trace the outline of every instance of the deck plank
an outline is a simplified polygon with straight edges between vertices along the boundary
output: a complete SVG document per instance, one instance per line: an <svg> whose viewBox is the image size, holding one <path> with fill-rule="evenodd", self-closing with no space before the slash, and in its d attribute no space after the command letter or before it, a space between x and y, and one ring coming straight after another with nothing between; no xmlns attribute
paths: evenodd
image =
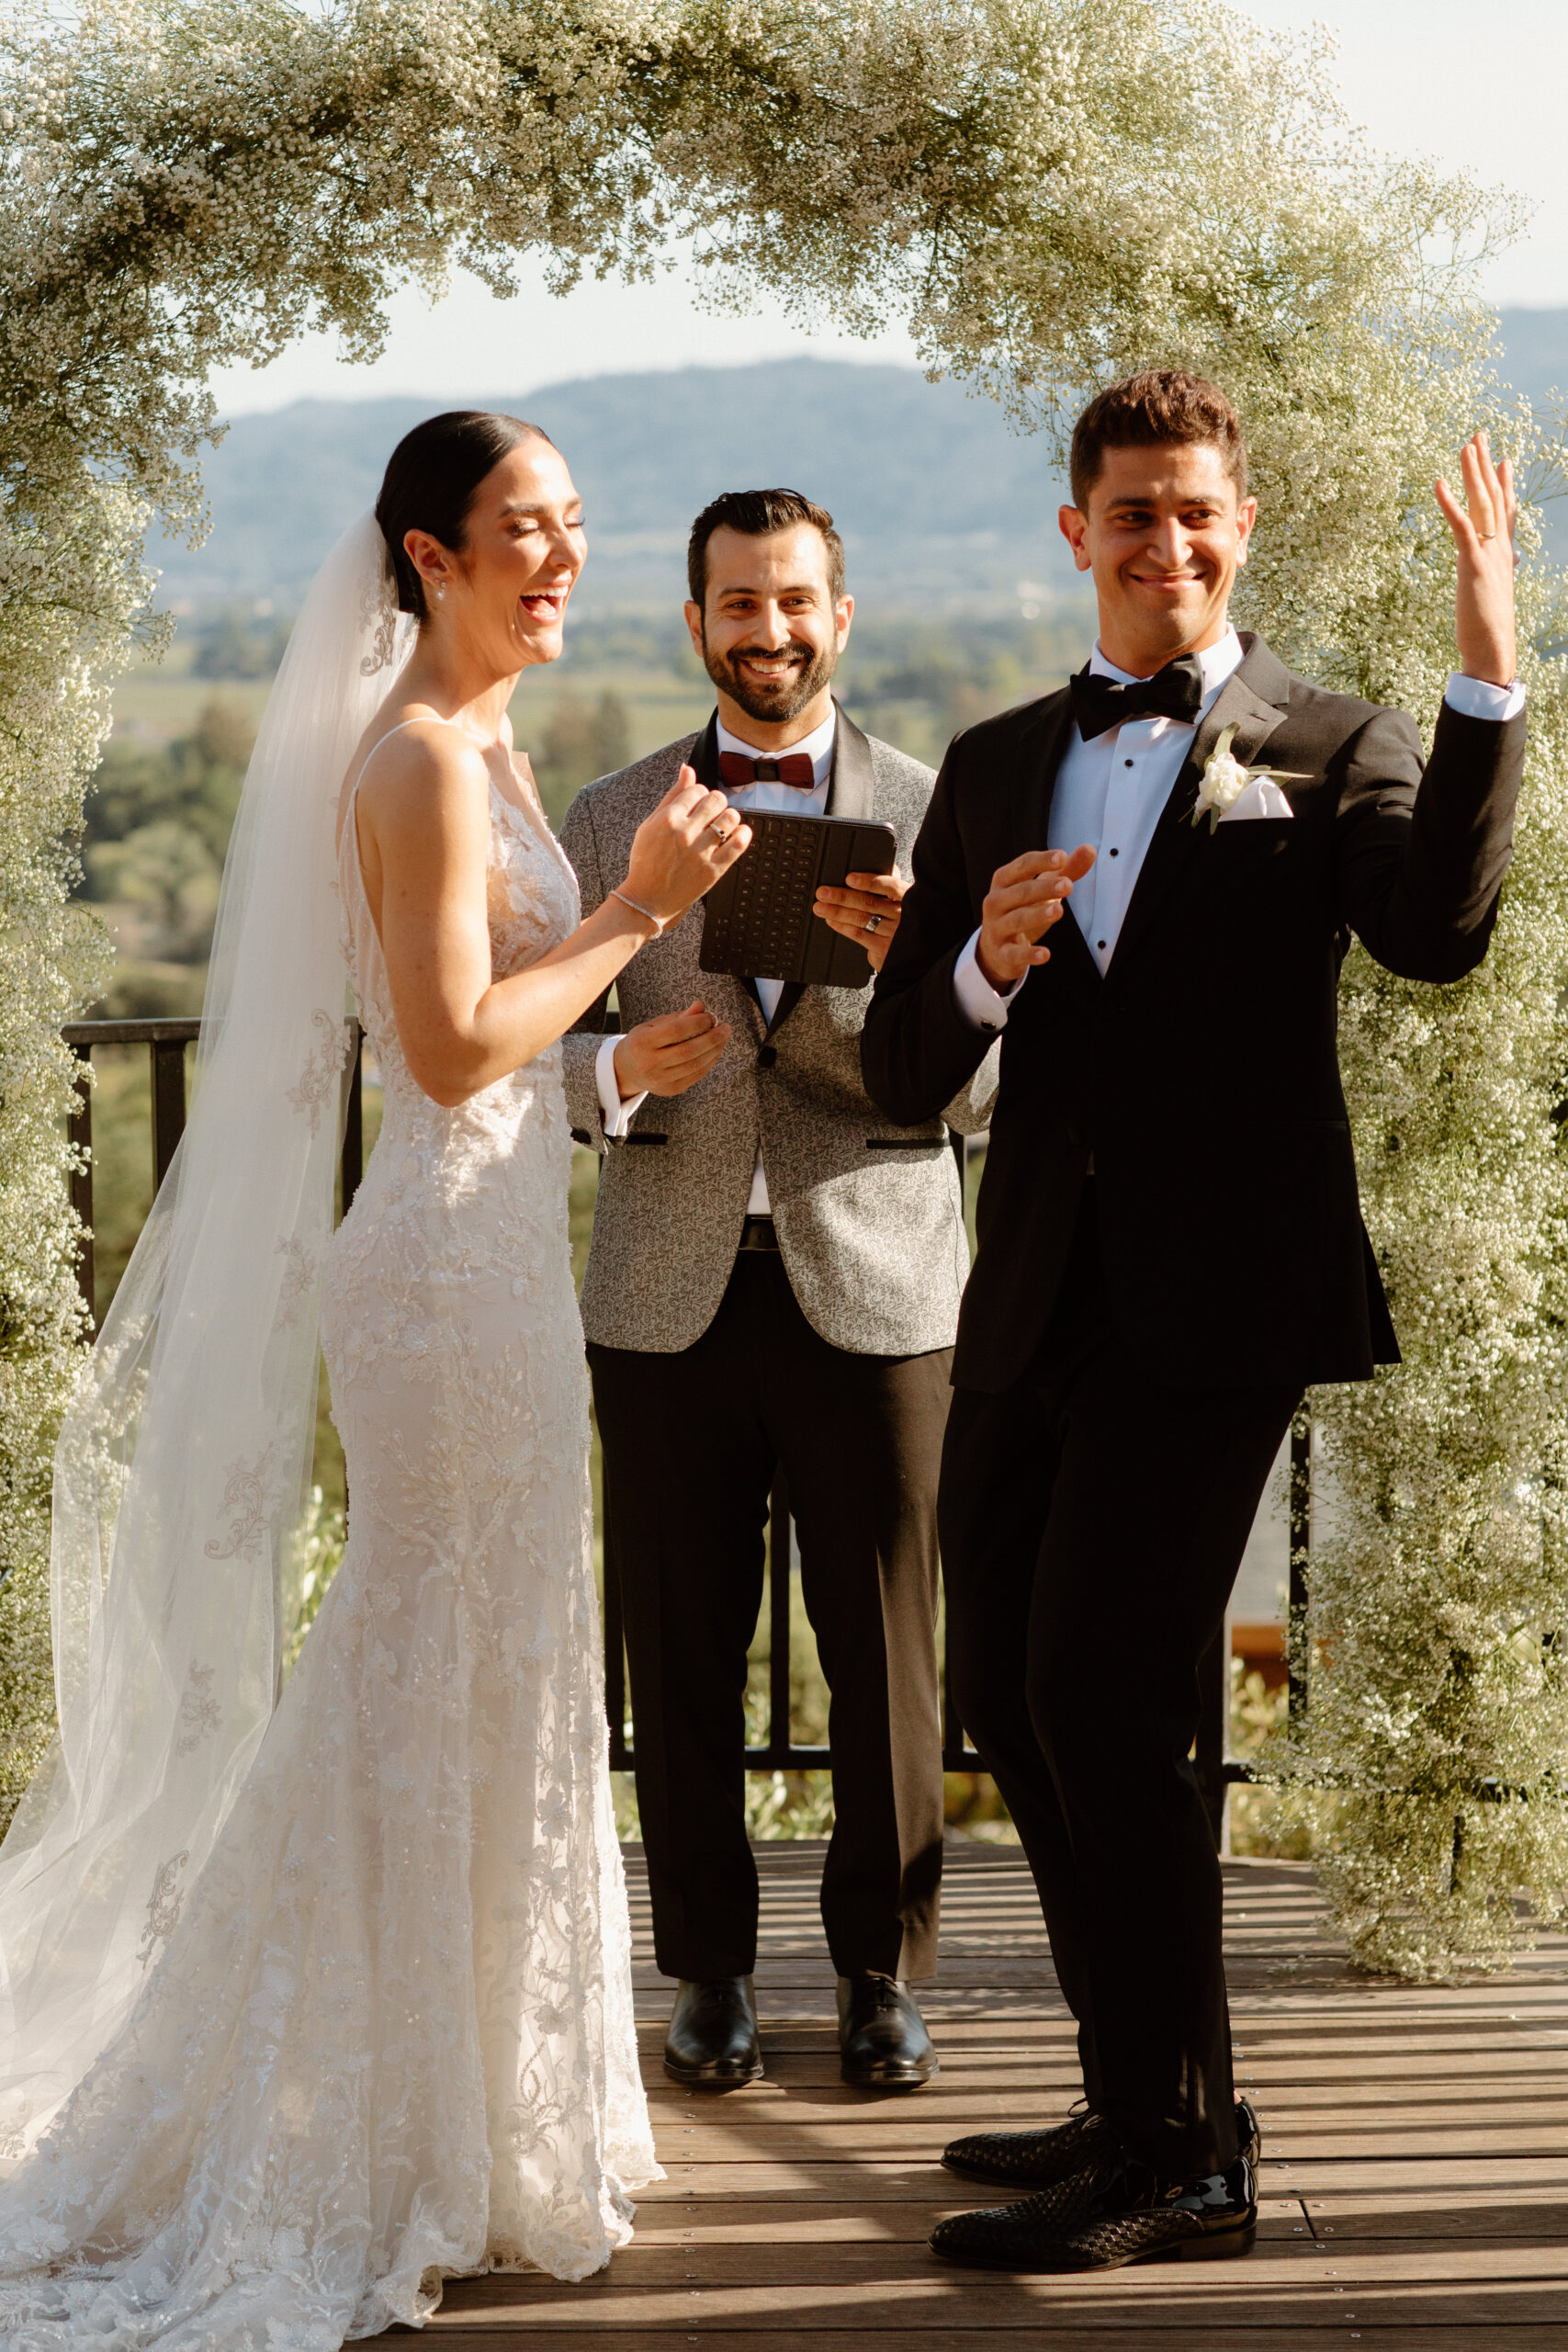
<svg viewBox="0 0 1568 2352"><path fill-rule="evenodd" d="M1242 2352L1265 2340L1268 2352L1338 2352L1339 2345L1364 2342L1368 2352L1562 2352L1563 2332L1559 2321L1512 2325L1500 2335L1495 2324L1422 2321L1416 2324L1370 2321L1359 2334L1337 2322L1325 2327L1290 2320L1269 2324L1264 2340L1253 2317L1241 2312L1195 2326L1182 2320L1152 2327L1143 2317L1133 2323L1134 2339L1156 2344L1159 2352ZM813 2331L814 2352L996 2352L998 2332L995 2322L982 2327L927 2325L905 2320L871 2330L834 2324ZM706 2352L770 2352L778 2341L771 2320L751 2326L715 2326L705 2317L691 2314L641 2329L640 2342L660 2346L701 2345ZM1020 2315L1017 2342L1031 2352L1077 2352L1128 2325L1118 2319L1054 2323L1036 2310ZM618 2324L594 2324L571 2330L570 2352L638 2352L638 2344ZM487 2320L463 2328L463 2352L518 2352L518 2326Z"/></svg>
<svg viewBox="0 0 1568 2352"><path fill-rule="evenodd" d="M924 2243L937 2218L988 2198L939 2168L942 2143L960 2132L1057 2119L1078 2089L1073 2025L1056 1986L1033 1893L1015 1849L953 1845L944 1886L942 1978L921 1995L943 2063L931 2086L904 2098L852 2092L838 2080L834 1985L816 1905L823 1848L804 1842L759 1848L765 1918L756 1977L768 2074L763 2083L721 2098L696 2096L662 2077L660 2053L671 1989L653 1967L641 1856L628 1849L640 2048L665 2179L640 2194L637 2237L595 2279L567 2286L536 2273L451 2281L431 2325L471 2352L524 2352L524 2335L560 2337L576 2352L702 2345L710 2352L760 2352L810 2335L813 2352L988 2352L999 2338L1032 2352L1067 2352L1110 2339L1158 2352L1568 2352L1568 1941L1547 1938L1506 1976L1424 1988L1358 1975L1326 1935L1308 1868L1246 1861L1226 1865L1226 1939L1240 2075L1260 2106L1265 2139L1258 2245L1245 2261L1147 2266L1085 2279L1018 2279L940 2266Z"/></svg>

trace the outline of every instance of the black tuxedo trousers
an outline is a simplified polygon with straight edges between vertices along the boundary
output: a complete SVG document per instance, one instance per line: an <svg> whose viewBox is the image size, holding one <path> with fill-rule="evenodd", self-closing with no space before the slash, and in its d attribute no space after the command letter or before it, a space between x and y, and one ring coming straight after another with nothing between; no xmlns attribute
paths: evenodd
<svg viewBox="0 0 1568 2352"><path fill-rule="evenodd" d="M666 1975L698 1980L751 1973L758 1931L758 1878L743 1820L743 1711L748 1651L763 1593L765 1516L776 1467L783 1466L800 1546L800 1589L829 1688L836 1821L821 1883L821 1914L837 1973L923 1978L934 1974L943 1819L936 1634L936 1485L949 1399L950 1350L903 1357L849 1352L822 1339L801 1310L778 1252L741 1251L715 1319L694 1345L671 1354L589 1345L608 1506L607 1572L619 1579L630 1673L639 1813L648 1861L657 1963Z"/></svg>
<svg viewBox="0 0 1568 2352"><path fill-rule="evenodd" d="M1279 1383L1213 1395L1152 1382L1130 1357L1109 1312L1092 1178L1087 1182L1056 1308L1024 1376L1001 1394L956 1392L946 1433L941 1495L941 1535L955 1694L963 1720L1009 1804L1039 1891L1059 1981L1077 2021L1086 2095L1157 2169L1189 2178L1229 2165L1236 2155L1218 1856L1189 1755L1199 1720L1198 1662L1219 1626L1268 1476L1300 1396Z"/></svg>

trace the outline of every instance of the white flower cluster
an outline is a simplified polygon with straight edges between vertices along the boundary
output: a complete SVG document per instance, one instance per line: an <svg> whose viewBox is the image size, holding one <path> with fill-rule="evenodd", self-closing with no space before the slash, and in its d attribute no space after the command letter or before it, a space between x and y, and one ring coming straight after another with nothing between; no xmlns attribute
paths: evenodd
<svg viewBox="0 0 1568 2352"><path fill-rule="evenodd" d="M694 233L719 300L760 288L859 331L904 317L933 370L959 373L1043 432L1043 464L1088 389L1139 365L1192 364L1224 382L1245 413L1262 517L1247 578L1247 613L1289 661L1327 683L1433 717L1450 660L1452 553L1429 489L1479 422L1546 487L1547 445L1528 415L1500 411L1472 270L1510 218L1473 187L1364 153L1328 98L1325 50L1264 33L1216 0L14 0L0 33L0 867L10 979L0 1012L0 1564L1 1776L14 1794L48 1723L42 1554L50 1436L77 1343L62 1122L70 1072L57 1028L92 983L65 906L83 788L106 723L105 686L146 611L137 542L148 514L200 526L194 455L215 424L204 383L215 365L267 358L309 324L334 326L355 356L375 352L389 290L462 263L504 291L522 252L546 253L561 285L584 268L647 273L672 230ZM1314 1400L1348 1501L1334 1544L1314 1557L1315 1696L1284 1767L1332 1785L1318 1805L1330 1886L1360 1958L1422 1974L1507 1950L1520 1886L1549 1912L1568 1888L1568 1573L1562 1527L1568 1190L1556 1114L1567 1095L1568 708L1558 667L1529 655L1533 754L1514 869L1491 960L1458 989L1417 990L1351 956L1343 1037L1370 1219L1407 1351L1402 1372ZM1563 636L1527 517L1526 642Z"/></svg>
<svg viewBox="0 0 1568 2352"><path fill-rule="evenodd" d="M1235 728L1226 729L1220 745L1206 763L1193 813L1193 823L1202 814L1210 810L1221 815L1233 808L1247 787L1251 772L1235 758L1226 737L1234 737Z"/></svg>

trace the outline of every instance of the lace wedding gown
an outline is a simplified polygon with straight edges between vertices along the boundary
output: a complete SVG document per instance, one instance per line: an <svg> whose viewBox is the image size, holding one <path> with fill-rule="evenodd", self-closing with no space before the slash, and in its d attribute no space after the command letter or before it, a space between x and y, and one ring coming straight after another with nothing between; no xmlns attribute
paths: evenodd
<svg viewBox="0 0 1568 2352"><path fill-rule="evenodd" d="M359 875L351 807L339 855L348 954L385 1091L384 1128L328 1268L322 1336L348 1467L352 1515L346 1552L216 1849L181 1903L175 1871L149 1917L147 1984L129 2020L0 2195L0 2340L8 2351L318 2352L434 2310L442 2276L535 2265L565 2280L593 2273L631 2233L628 2189L659 2176L635 2056L627 1911L611 1804L590 1538L587 1384L566 1232L570 1143L558 1047L453 1111L435 1106L409 1076ZM489 916L498 978L546 953L579 919L575 880L553 837L493 788Z"/></svg>

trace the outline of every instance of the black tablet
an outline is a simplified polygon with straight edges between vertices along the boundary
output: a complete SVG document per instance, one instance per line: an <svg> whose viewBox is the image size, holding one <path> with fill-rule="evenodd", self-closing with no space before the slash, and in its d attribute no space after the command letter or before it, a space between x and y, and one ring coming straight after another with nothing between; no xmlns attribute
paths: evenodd
<svg viewBox="0 0 1568 2352"><path fill-rule="evenodd" d="M753 836L749 847L705 898L700 967L704 971L847 988L865 988L874 969L863 945L838 933L814 913L815 893L821 885L842 887L850 872L890 874L895 866L896 837L890 825L829 817L746 814Z"/></svg>

